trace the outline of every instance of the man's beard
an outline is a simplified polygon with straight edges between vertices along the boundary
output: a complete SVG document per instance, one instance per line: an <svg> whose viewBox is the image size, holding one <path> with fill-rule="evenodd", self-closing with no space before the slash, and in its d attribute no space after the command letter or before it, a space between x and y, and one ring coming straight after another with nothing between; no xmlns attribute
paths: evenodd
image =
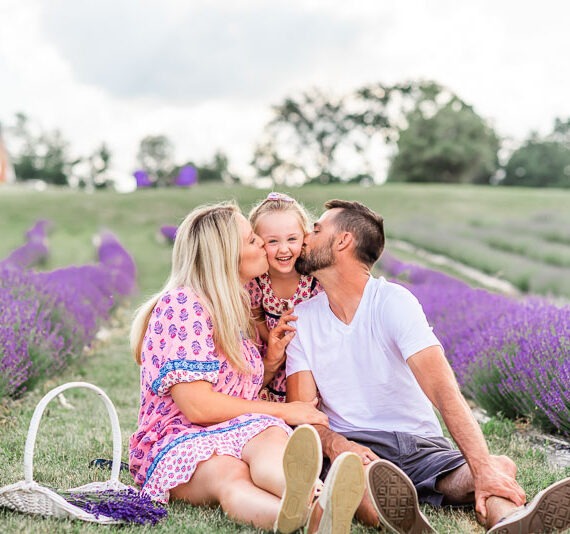
<svg viewBox="0 0 570 534"><path fill-rule="evenodd" d="M332 236L328 243L318 249L314 249L308 253L303 249L300 256L297 259L295 263L295 268L297 272L303 275L310 275L318 271L329 267L333 265L335 261L332 251L332 247L334 240Z"/></svg>

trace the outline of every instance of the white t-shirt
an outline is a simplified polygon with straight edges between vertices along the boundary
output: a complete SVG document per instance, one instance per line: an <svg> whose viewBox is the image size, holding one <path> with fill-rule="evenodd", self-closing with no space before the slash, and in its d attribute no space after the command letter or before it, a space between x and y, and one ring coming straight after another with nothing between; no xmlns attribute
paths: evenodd
<svg viewBox="0 0 570 534"><path fill-rule="evenodd" d="M311 371L322 399L321 408L328 416L331 429L340 432L363 430L401 431L421 436L442 436L442 430L429 400L419 386L406 361L412 355L428 347L440 344L428 323L422 308L416 298L405 288L381 278L370 277L353 320L348 325L339 320L331 311L326 293L322 293L296 307L296 335L287 348L286 376L302 371Z"/></svg>

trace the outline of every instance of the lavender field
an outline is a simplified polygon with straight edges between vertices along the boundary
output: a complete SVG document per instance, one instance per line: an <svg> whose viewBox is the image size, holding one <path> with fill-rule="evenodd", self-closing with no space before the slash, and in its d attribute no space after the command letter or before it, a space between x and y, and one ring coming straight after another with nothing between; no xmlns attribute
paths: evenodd
<svg viewBox="0 0 570 534"><path fill-rule="evenodd" d="M387 236L387 256L378 268L387 276L407 285L417 295L443 344L464 392L491 414L527 420L542 430L570 437L570 329L570 267L567 262L570 249L570 192L462 187L392 185L366 189L351 186L311 187L290 191L318 216L327 198L359 199L385 215ZM67 190L28 191L16 188L0 188L0 315L0 463L8 468L0 472L0 485L17 481L28 422L36 402L47 390L68 380L88 380L103 388L117 405L124 439L135 427L138 398L138 371L130 355L127 342L130 317L134 307L162 284L169 271L172 231L191 208L202 203L236 198L245 211L268 192L242 187L200 186L187 190L140 191L129 196L104 191L89 195ZM81 484L102 475L83 469L90 458L110 456L102 415L80 394L69 393L72 406L87 407L89 418L71 417L64 407L54 407L48 431L38 437L38 472L43 481L56 486ZM498 417L484 428L494 452L511 454L521 466L521 480L532 494L562 474L548 468L544 455L521 444L511 423ZM522 294L513 297L495 293L419 265L413 256L390 245L395 238L450 257L514 284ZM216 511L191 511L190 516L197 532L249 532L229 523ZM60 523L37 521L0 511L0 520L9 531L53 532ZM477 532L478 527L468 512L431 515L440 531ZM172 532L187 528L189 508L173 505L168 522L155 528L160 532ZM102 328L108 332L104 342L95 342ZM66 459L53 453L54 440ZM72 468L71 482L62 482ZM359 525L355 532L369 532Z"/></svg>
<svg viewBox="0 0 570 534"><path fill-rule="evenodd" d="M128 296L134 291L136 269L132 259L112 233L106 232L99 236L97 249L98 263L67 267L40 273L33 268L38 264L46 261L49 251L47 232L50 225L49 221L39 220L26 234L27 241L0 262L0 398L20 396L38 381L54 375L80 356L84 349L93 339L97 331L110 316L111 311L120 301L120 296Z"/></svg>
<svg viewBox="0 0 570 534"><path fill-rule="evenodd" d="M570 305L559 307L540 297L515 298L473 288L458 280L432 270L399 261L387 254L381 262L382 270L390 277L409 288L422 304L429 321L445 348L447 357L453 368L464 393L492 415L500 414L512 419L525 418L543 430L570 436Z"/></svg>

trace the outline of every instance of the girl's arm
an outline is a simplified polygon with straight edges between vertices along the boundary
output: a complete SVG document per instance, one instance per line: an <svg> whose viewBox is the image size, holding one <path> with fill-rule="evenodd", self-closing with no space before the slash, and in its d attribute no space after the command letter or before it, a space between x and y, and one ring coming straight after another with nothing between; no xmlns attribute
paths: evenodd
<svg viewBox="0 0 570 534"><path fill-rule="evenodd" d="M293 314L293 307L283 313L279 321L275 327L269 331L269 337L267 343L267 350L264 359L264 375L263 386L267 385L273 378L286 359L285 349L295 334L296 329L288 324L291 321L295 321L298 317Z"/></svg>
<svg viewBox="0 0 570 534"><path fill-rule="evenodd" d="M259 400L255 401L238 398L214 391L211 383L202 380L191 382L184 382L173 385L170 391L174 402L187 419L195 424L207 426L223 422L247 413L262 413L280 418L290 425L294 426L305 423L328 426L328 416L316 409L317 399L309 402L303 402L279 403Z"/></svg>
<svg viewBox="0 0 570 534"><path fill-rule="evenodd" d="M269 337L269 330L266 324L265 315L263 308L259 305L258 307L252 308L251 312L259 334L261 339L267 344Z"/></svg>

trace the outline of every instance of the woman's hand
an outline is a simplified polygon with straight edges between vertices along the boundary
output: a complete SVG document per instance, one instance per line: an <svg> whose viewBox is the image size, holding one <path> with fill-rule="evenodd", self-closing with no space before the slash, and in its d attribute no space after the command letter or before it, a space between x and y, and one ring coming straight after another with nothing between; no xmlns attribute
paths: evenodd
<svg viewBox="0 0 570 534"><path fill-rule="evenodd" d="M283 404L283 413L282 417L286 423L292 426L303 424L324 425L322 426L329 427L328 417L322 412L315 407L318 405L318 398L313 399L315 400L309 402L297 401Z"/></svg>

